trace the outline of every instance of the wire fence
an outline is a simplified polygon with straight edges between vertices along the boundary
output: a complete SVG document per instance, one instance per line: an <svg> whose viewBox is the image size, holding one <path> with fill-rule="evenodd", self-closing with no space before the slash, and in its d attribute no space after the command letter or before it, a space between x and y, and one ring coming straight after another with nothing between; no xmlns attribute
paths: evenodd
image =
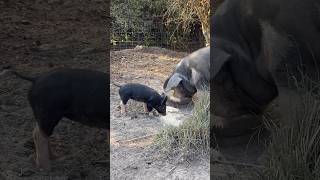
<svg viewBox="0 0 320 180"><path fill-rule="evenodd" d="M195 24L192 29L188 33L184 34L180 32L180 34L173 30L169 30L165 25L161 17L152 17L154 18L144 19L138 23L126 22L120 25L113 23L111 35L111 49L114 50L131 49L139 45L148 46L152 46L170 49L176 51L186 51L190 52L200 48L204 46L204 38L201 29L201 25Z"/></svg>

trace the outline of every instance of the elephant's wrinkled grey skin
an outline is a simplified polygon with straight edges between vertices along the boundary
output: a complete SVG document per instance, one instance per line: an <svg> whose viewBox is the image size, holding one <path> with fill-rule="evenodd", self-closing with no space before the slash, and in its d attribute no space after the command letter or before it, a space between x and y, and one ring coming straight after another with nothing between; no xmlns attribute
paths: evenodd
<svg viewBox="0 0 320 180"><path fill-rule="evenodd" d="M283 89L287 91L294 91L291 85L290 79L301 80L301 71L311 77L314 81L318 81L320 62L320 4L315 0L307 0L305 1L297 0L226 0L217 10L211 18L211 55L210 60L211 66L210 73L210 88L212 91L212 96L213 107L211 112L213 120L216 124L215 130L217 135L228 136L237 136L252 130L261 124L261 114L270 103L280 94L289 94L281 92Z"/></svg>
<svg viewBox="0 0 320 180"><path fill-rule="evenodd" d="M165 92L172 90L174 91L173 97L169 96L170 99L177 102L182 104L189 102L194 94L200 89L204 87L209 85L210 74L209 69L210 71L210 47L208 46L200 49L183 58L176 66L174 71L166 80L163 86Z"/></svg>

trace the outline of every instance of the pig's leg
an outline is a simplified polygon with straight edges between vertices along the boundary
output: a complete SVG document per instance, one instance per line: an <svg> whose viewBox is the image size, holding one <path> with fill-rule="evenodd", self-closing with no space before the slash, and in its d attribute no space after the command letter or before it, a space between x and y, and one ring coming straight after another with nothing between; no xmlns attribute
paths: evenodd
<svg viewBox="0 0 320 180"><path fill-rule="evenodd" d="M122 101L120 102L121 108L121 115L126 115L127 110L126 105L126 103L125 105Z"/></svg>
<svg viewBox="0 0 320 180"><path fill-rule="evenodd" d="M145 113L149 114L149 109L148 111L147 103L143 103Z"/></svg>
<svg viewBox="0 0 320 180"><path fill-rule="evenodd" d="M49 139L47 135L40 129L38 125L36 125L33 131L33 139L35 144L36 152L36 163L38 167L43 168L46 170L50 170L51 166L50 167L49 150Z"/></svg>

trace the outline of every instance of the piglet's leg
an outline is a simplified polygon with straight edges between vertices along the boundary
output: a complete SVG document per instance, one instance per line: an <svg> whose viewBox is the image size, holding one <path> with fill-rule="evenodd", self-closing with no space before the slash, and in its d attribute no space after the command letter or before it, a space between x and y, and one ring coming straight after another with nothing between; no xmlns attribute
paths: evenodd
<svg viewBox="0 0 320 180"><path fill-rule="evenodd" d="M121 108L121 115L125 115L127 111L126 106L121 100L120 104Z"/></svg>
<svg viewBox="0 0 320 180"><path fill-rule="evenodd" d="M33 139L35 144L36 152L36 163L39 168L42 168L46 170L50 170L51 166L50 168L49 150L49 139L43 132L39 127L40 126L36 125L33 131Z"/></svg>
<svg viewBox="0 0 320 180"><path fill-rule="evenodd" d="M149 114L149 109L148 111L147 103L143 103L145 113Z"/></svg>

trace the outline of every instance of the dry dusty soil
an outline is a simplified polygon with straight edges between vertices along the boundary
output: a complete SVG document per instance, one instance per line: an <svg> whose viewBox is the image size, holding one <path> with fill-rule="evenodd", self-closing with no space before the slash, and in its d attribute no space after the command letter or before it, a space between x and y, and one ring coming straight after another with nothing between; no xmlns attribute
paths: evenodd
<svg viewBox="0 0 320 180"><path fill-rule="evenodd" d="M111 78L110 91L111 125L111 147L110 151L111 175L111 179L209 179L209 158L201 158L191 162L181 160L174 160L165 158L162 154L152 147L153 135L166 126L165 119L155 113L145 114L142 103L131 101L128 104L128 113L124 116L120 114L120 100L117 87L112 83L121 84L132 82L145 84L160 92L162 91L162 86L165 80L172 71L175 66L186 53L181 53L159 48L152 47L148 48L136 48L131 50L111 51ZM167 112L167 116L170 116L170 112ZM139 139L141 136L146 138Z"/></svg>

